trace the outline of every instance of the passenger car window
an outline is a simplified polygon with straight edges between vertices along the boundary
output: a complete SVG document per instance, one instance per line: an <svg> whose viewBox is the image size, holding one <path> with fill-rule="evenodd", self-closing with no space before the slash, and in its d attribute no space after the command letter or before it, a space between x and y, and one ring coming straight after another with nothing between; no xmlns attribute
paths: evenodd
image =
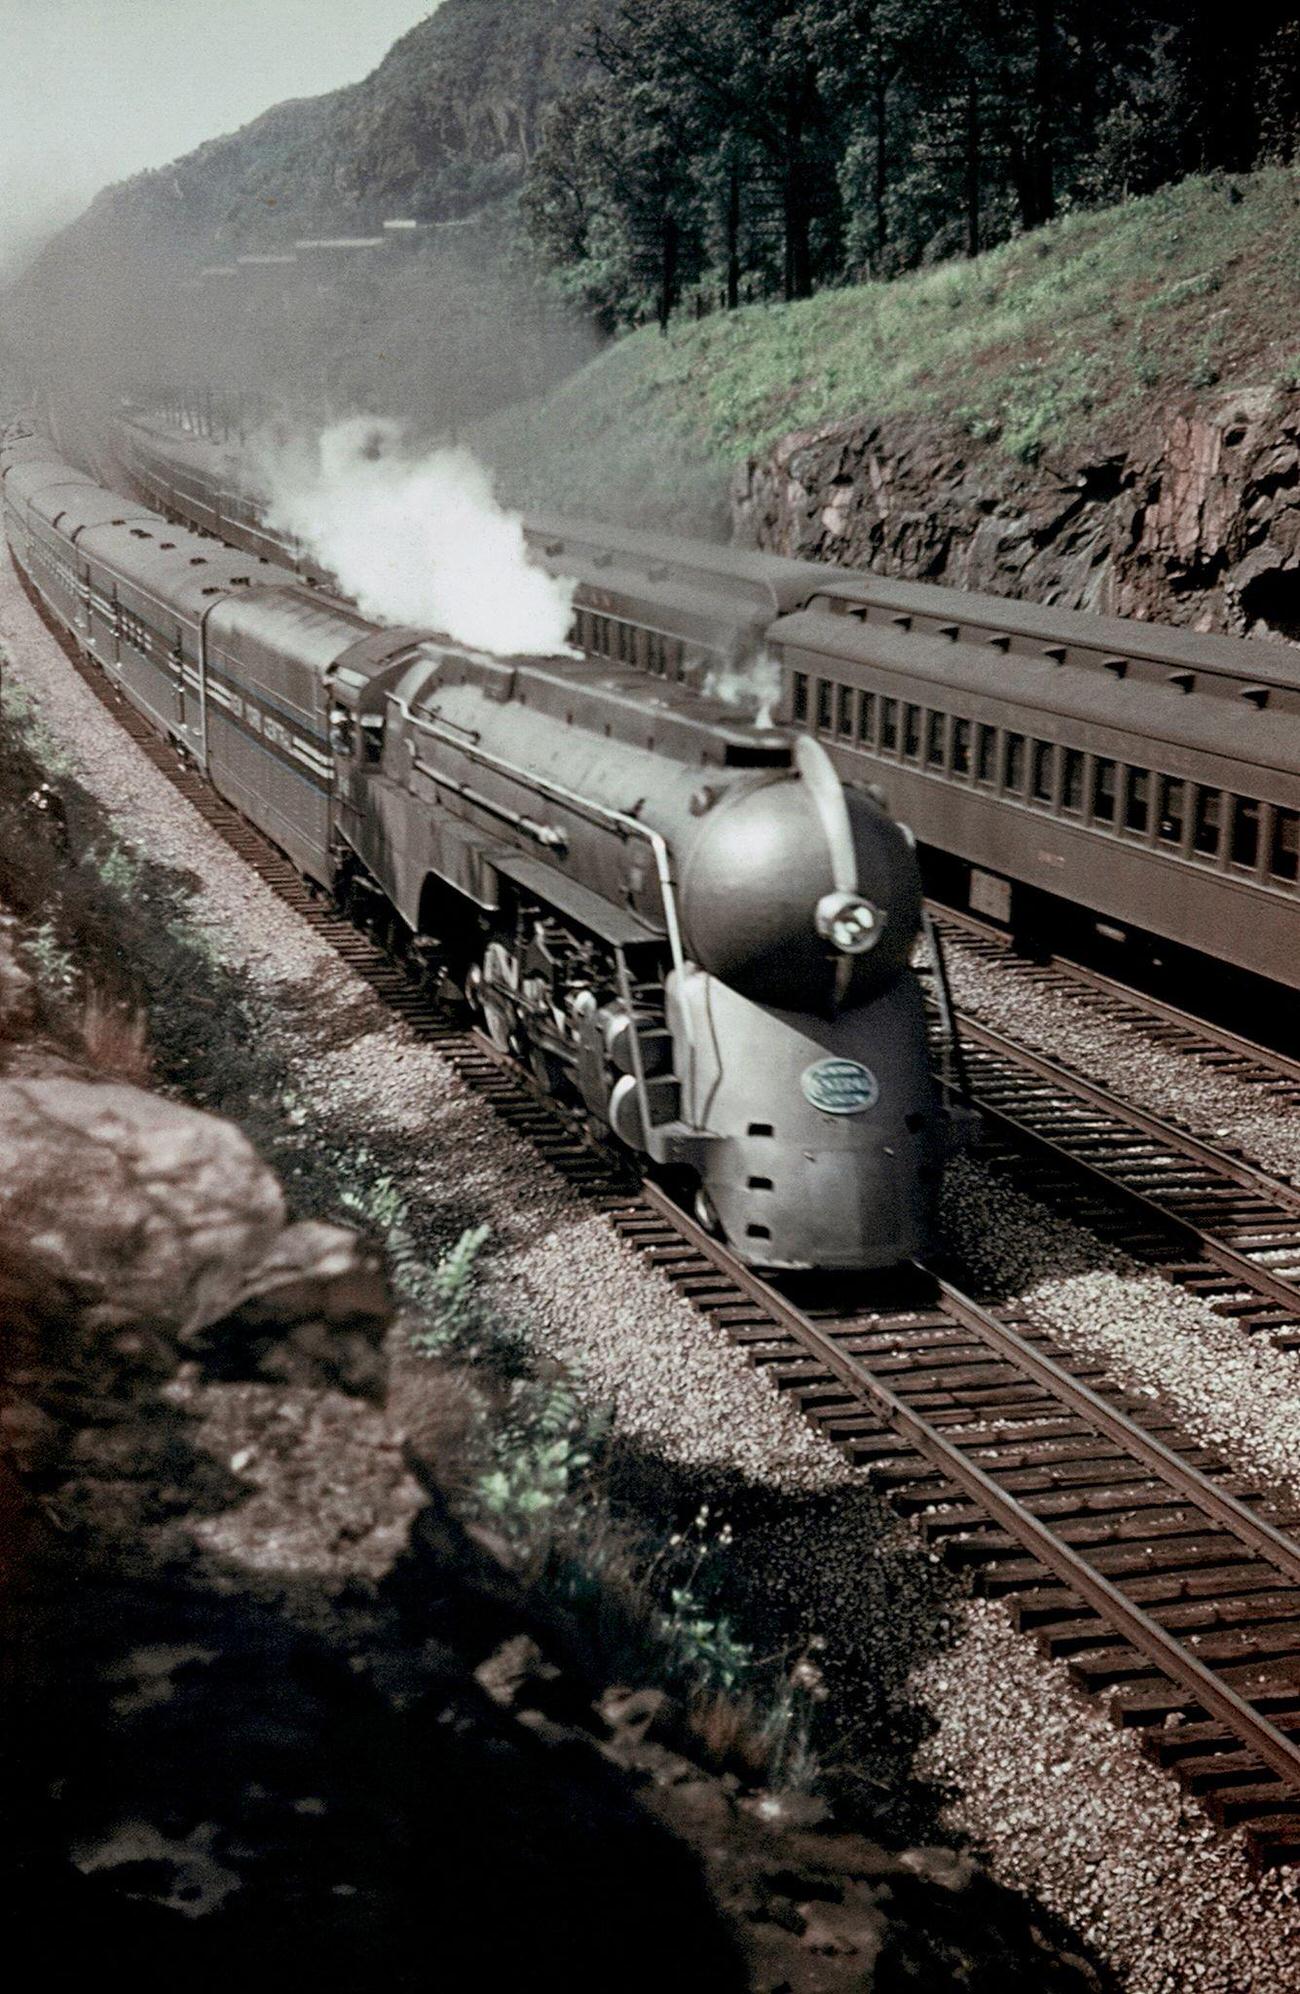
<svg viewBox="0 0 1300 1994"><path fill-rule="evenodd" d="M853 733L853 688L841 684L837 687L836 700L836 733L843 738L851 738Z"/></svg>
<svg viewBox="0 0 1300 1994"><path fill-rule="evenodd" d="M976 770L977 781L992 784L996 777L996 760L997 730L992 726L981 723L978 728Z"/></svg>
<svg viewBox="0 0 1300 1994"><path fill-rule="evenodd" d="M1234 801L1231 846L1232 864L1253 870L1258 858L1260 805L1257 801L1236 797Z"/></svg>
<svg viewBox="0 0 1300 1994"><path fill-rule="evenodd" d="M1300 871L1300 812L1279 807L1275 812L1268 869L1273 878L1295 882Z"/></svg>
<svg viewBox="0 0 1300 1994"><path fill-rule="evenodd" d="M1004 736L1002 766L1003 770L1002 785L1005 790L1023 794L1025 778L1025 756L1026 744L1025 737L1015 733L1008 733Z"/></svg>
<svg viewBox="0 0 1300 1994"><path fill-rule="evenodd" d="M1150 773L1142 769L1129 767L1126 775L1125 828L1131 832L1145 834L1147 827L1151 780Z"/></svg>
<svg viewBox="0 0 1300 1994"><path fill-rule="evenodd" d="M882 750L896 752L898 744L898 703L892 699L881 699L881 721L880 744Z"/></svg>
<svg viewBox="0 0 1300 1994"><path fill-rule="evenodd" d="M908 704L904 710L904 754L907 759L915 760L919 759L921 742L921 708Z"/></svg>
<svg viewBox="0 0 1300 1994"><path fill-rule="evenodd" d="M1222 817L1222 793L1216 789L1198 788L1196 795L1193 840L1193 849L1198 855L1209 856L1217 855L1219 849Z"/></svg>
<svg viewBox="0 0 1300 1994"><path fill-rule="evenodd" d="M1157 825L1157 836L1162 842L1181 845L1185 818L1185 783L1179 779L1162 776L1160 780Z"/></svg>
<svg viewBox="0 0 1300 1994"><path fill-rule="evenodd" d="M1094 821L1113 823L1115 818L1116 796L1116 764L1111 760L1100 758L1094 762L1092 787L1091 814Z"/></svg>
<svg viewBox="0 0 1300 1994"><path fill-rule="evenodd" d="M1061 807L1063 812L1075 815L1082 815L1084 791L1084 756L1081 750L1065 749L1063 755L1063 765Z"/></svg>
<svg viewBox="0 0 1300 1994"><path fill-rule="evenodd" d="M817 726L819 731L829 731L831 727L832 705L832 683L822 678L818 685L817 708Z"/></svg>
<svg viewBox="0 0 1300 1994"><path fill-rule="evenodd" d="M951 763L952 771L956 776L969 774L971 757L972 724L968 719L954 718L952 729L952 746Z"/></svg>
<svg viewBox="0 0 1300 1994"><path fill-rule="evenodd" d="M1031 771L1031 794L1035 801L1050 804L1053 798L1055 763L1055 745L1036 739L1032 744Z"/></svg>
<svg viewBox="0 0 1300 1994"><path fill-rule="evenodd" d="M863 692L860 697L858 724L858 738L861 743L870 743L874 736L875 696L868 692Z"/></svg>
<svg viewBox="0 0 1300 1994"><path fill-rule="evenodd" d="M926 737L926 760L928 765L934 767L942 767L944 762L945 728L945 714L930 711L927 718Z"/></svg>
<svg viewBox="0 0 1300 1994"><path fill-rule="evenodd" d="M792 682L792 719L795 724L806 723L809 709L809 679L806 673L794 672Z"/></svg>

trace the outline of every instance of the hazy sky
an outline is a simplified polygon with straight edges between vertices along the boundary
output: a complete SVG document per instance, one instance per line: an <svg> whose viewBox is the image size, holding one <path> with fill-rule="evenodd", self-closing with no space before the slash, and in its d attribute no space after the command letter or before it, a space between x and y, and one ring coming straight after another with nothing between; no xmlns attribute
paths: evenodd
<svg viewBox="0 0 1300 1994"><path fill-rule="evenodd" d="M435 10L440 0L0 0L0 271L48 229L77 213L102 186L162 164L211 137L230 132L284 98L316 95L369 74L400 34Z"/></svg>

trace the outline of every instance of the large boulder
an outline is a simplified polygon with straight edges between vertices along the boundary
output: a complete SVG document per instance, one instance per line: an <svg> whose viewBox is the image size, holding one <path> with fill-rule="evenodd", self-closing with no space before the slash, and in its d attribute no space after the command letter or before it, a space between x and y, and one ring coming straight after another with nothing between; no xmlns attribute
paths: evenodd
<svg viewBox="0 0 1300 1994"><path fill-rule="evenodd" d="M128 1085L56 1075L0 1083L0 1310L25 1316L74 1318L84 1330L132 1326L186 1337L231 1311L284 1228L285 1206L278 1182L234 1125Z"/></svg>

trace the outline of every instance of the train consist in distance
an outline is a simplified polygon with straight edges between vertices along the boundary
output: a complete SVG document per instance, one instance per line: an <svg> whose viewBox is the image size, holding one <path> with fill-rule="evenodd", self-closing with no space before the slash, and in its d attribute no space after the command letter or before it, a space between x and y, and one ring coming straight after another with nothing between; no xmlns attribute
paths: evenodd
<svg viewBox="0 0 1300 1994"><path fill-rule="evenodd" d="M933 1081L930 1032L911 955L923 919L914 842L869 794L843 786L825 749L809 736L751 724L683 682L652 684L635 664L575 658L493 658L423 631L377 627L266 554L230 547L105 489L34 437L0 451L5 532L19 568L53 620L152 724L195 759L217 789L322 887L377 909L407 947L473 1002L494 1040L693 1195L697 1215L749 1263L777 1269L888 1267L929 1250L950 1116Z"/></svg>
<svg viewBox="0 0 1300 1994"><path fill-rule="evenodd" d="M761 653L779 671L779 719L816 737L847 782L879 785L919 839L927 879L949 899L1015 927L1079 934L1086 925L1169 943L1291 989L1300 986L1300 653L1283 643L1234 639L1105 618L611 527L538 516L525 522L535 559L578 580L575 639L587 652L670 681L707 682L710 674ZM134 485L162 510L311 571L311 562L267 532L255 497L235 486L213 449L139 416L117 424L117 450Z"/></svg>

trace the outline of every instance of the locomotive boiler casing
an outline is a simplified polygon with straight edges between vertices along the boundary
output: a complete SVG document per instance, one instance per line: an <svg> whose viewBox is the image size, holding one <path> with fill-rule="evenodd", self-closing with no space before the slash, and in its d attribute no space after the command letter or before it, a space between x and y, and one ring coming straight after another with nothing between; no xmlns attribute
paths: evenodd
<svg viewBox="0 0 1300 1994"><path fill-rule="evenodd" d="M724 1233L743 1258L773 1269L885 1267L932 1250L942 1151L921 999L914 977L900 977L870 1003L830 1018L761 1006L703 971L689 969L668 979L668 1020L676 1043L691 1048L682 1090L683 1120L709 1129L711 1142L703 1181Z"/></svg>

